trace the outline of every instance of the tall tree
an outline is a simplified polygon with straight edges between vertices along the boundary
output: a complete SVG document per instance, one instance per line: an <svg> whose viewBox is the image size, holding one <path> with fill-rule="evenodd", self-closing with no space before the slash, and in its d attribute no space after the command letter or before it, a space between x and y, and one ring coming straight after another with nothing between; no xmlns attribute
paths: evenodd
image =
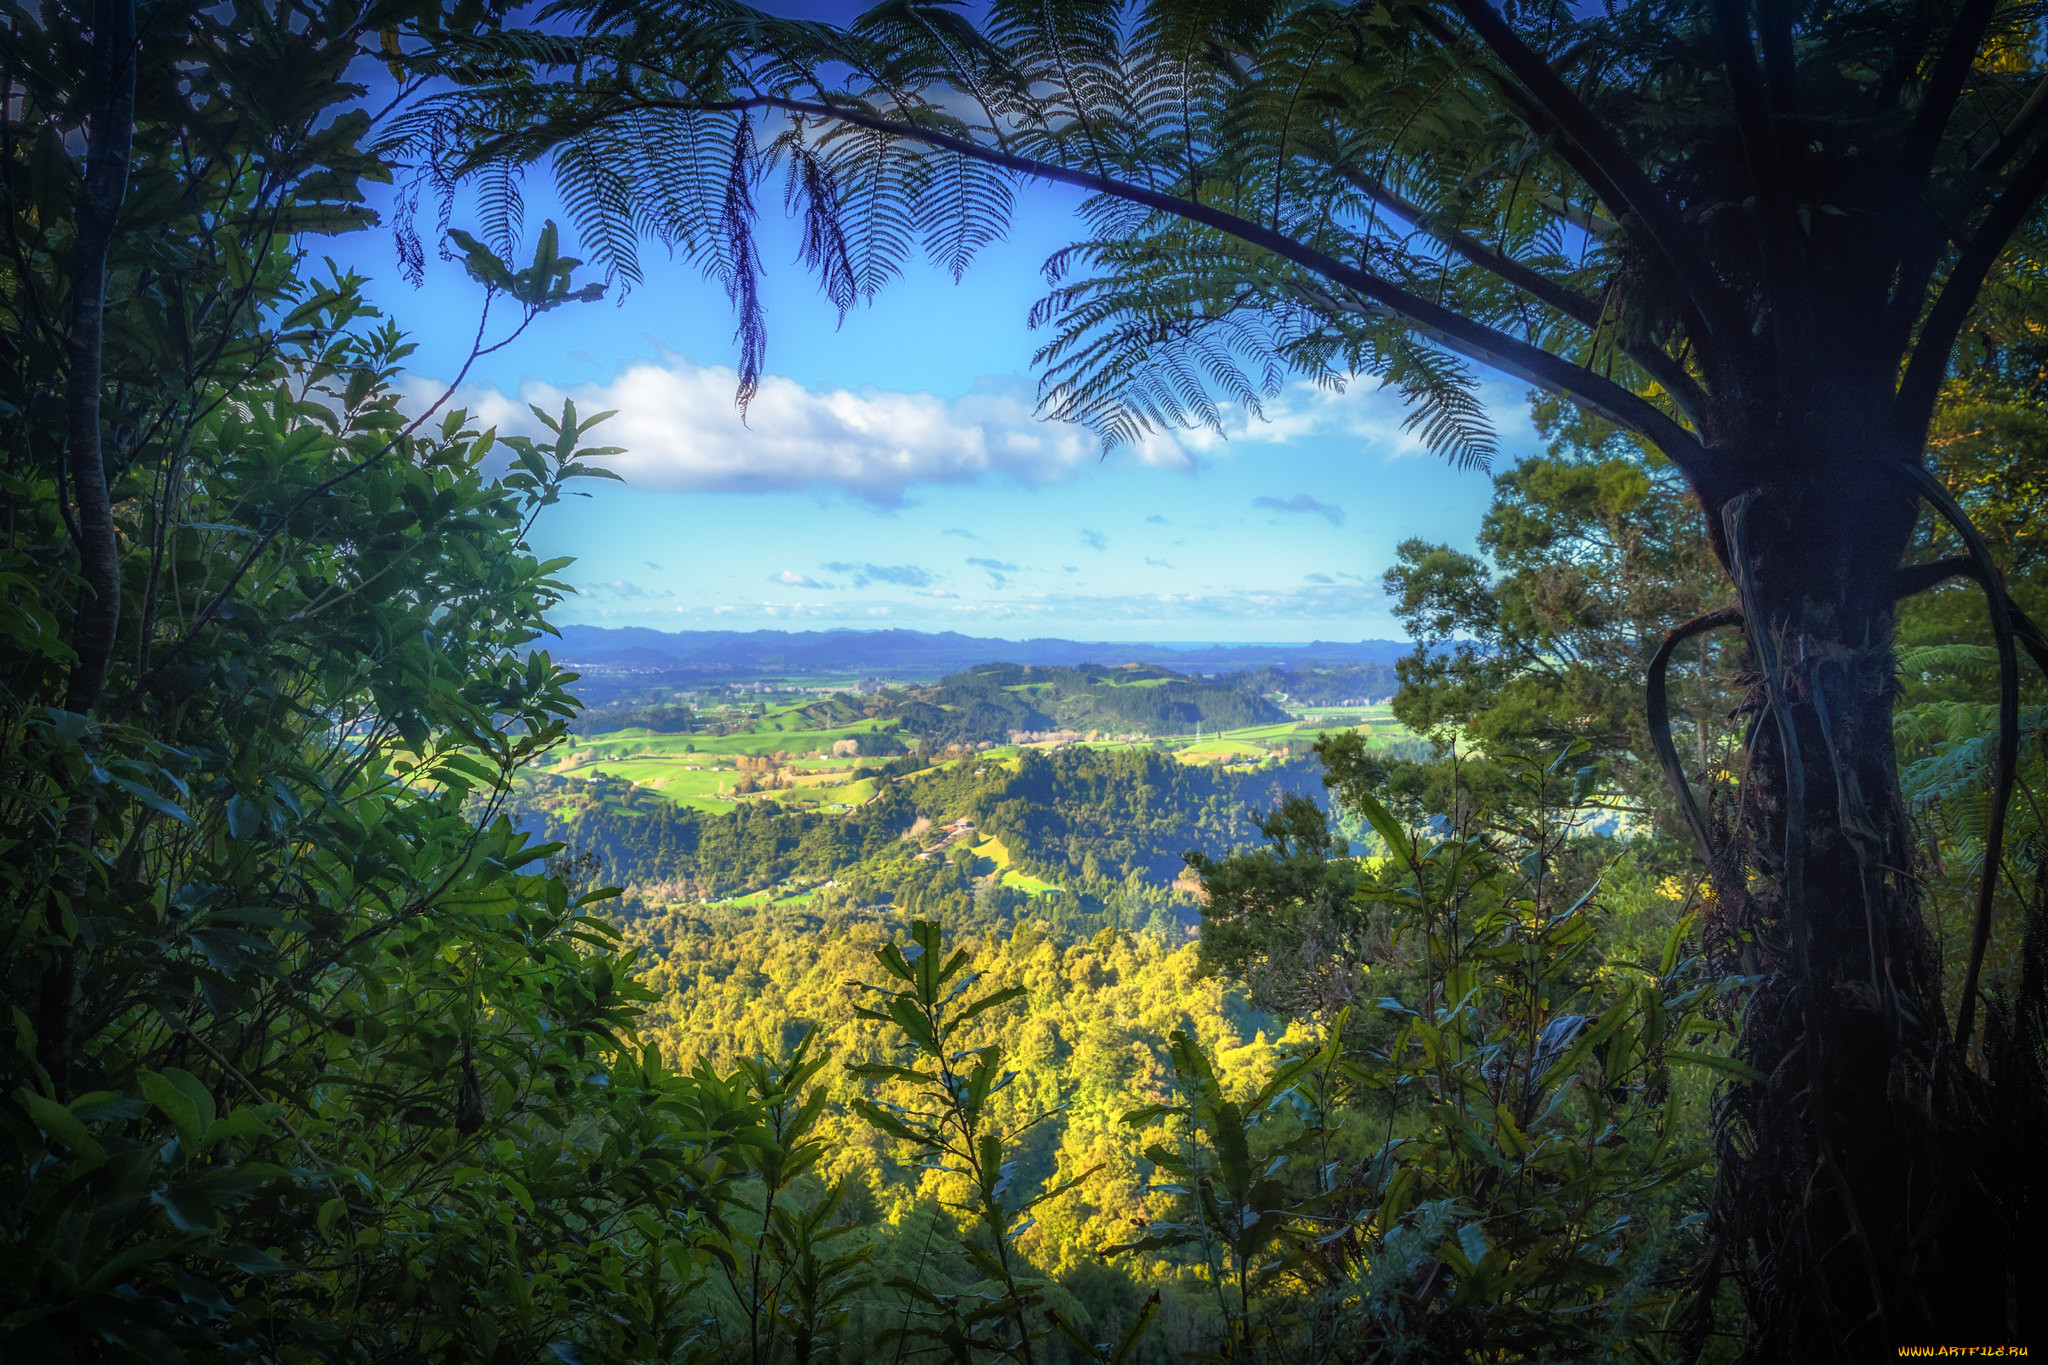
<svg viewBox="0 0 2048 1365"><path fill-rule="evenodd" d="M464 48L441 69L463 87L423 112L412 131L447 177L491 171L485 212L503 229L517 204L503 168L550 156L582 229L623 279L638 278L635 239L652 233L724 281L739 312L743 404L765 355L752 193L775 166L827 297L848 308L899 271L917 246L954 271L1002 229L1016 176L1080 186L1091 236L1051 261L1043 402L1125 441L1156 421L1216 422L1224 402L1255 410L1292 372L1331 382L1373 374L1401 387L1430 443L1459 460L1492 452L1469 361L1523 378L1643 437L1684 475L1734 604L1676 631L1740 630L1749 662L1747 780L1724 816L1700 810L1672 745L1660 747L1715 883L1718 950L1757 975L1740 1048L1769 1081L1731 1089L1722 1113L1716 1265L1741 1272L1757 1359L1862 1357L1899 1342L2024 1332L2038 1319L2011 1267L2041 1253L2042 1178L2028 1156L2044 1086L2027 1038L1980 1031L1981 964L2002 857L1990 839L1960 1000L1948 1001L1922 911L1891 737L1896 602L1958 574L1983 585L2001 655L1993 829L2012 786L2020 684L2015 639L2048 658L2003 591L1987 545L1921 464L1930 414L1983 281L2035 221L2048 171L2047 103L2030 8L2005 0L1819 5L1783 0L1648 0L1611 9L1451 0L1388 5L997 0L977 22L949 6L891 0L842 28L775 19L726 0L563 0L546 10L550 32ZM1968 553L1930 565L1907 563L1922 503L1955 528Z"/></svg>
<svg viewBox="0 0 2048 1365"><path fill-rule="evenodd" d="M1554 400L1536 405L1538 430L1552 438L1549 449L1496 474L1494 498L1477 531L1477 555L1420 540L1403 541L1383 580L1394 611L1418 649L1396 666L1402 685L1392 704L1396 718L1437 743L1438 760L1405 774L1404 786L1501 785L1493 760L1585 740L1607 796L1678 841L1688 837L1680 805L1663 780L1644 708L1643 671L1672 627L1725 603L1728 591L1710 550L1696 532L1696 508L1675 469L1605 422L1582 420ZM1728 685L1736 639L1710 634L1668 660L1666 691L1677 741L1710 785L1728 771L1733 752L1723 719L1737 700Z"/></svg>

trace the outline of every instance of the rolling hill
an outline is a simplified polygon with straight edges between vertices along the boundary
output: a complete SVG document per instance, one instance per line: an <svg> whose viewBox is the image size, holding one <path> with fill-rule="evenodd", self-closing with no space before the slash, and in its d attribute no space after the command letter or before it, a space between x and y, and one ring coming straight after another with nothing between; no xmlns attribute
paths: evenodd
<svg viewBox="0 0 2048 1365"><path fill-rule="evenodd" d="M569 625L544 646L558 657L585 670L662 672L711 678L812 673L865 674L894 678L935 678L997 658L1040 667L1077 666L1092 662L1141 662L1161 664L1179 671L1235 671L1269 667L1300 668L1311 663L1388 665L1412 650L1406 642L1379 640L1293 644L1117 643L1045 638L1018 641L906 630L755 631L751 632L690 631L666 632L646 628Z"/></svg>

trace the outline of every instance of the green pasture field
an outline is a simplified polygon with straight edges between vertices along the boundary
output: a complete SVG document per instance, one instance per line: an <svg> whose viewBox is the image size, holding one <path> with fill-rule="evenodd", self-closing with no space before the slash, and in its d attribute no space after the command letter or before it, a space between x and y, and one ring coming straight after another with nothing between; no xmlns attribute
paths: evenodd
<svg viewBox="0 0 2048 1365"><path fill-rule="evenodd" d="M817 750L828 751L837 741L874 733L882 723L873 717L830 729L804 729L803 702L773 707L748 729L724 736L697 734L658 734L640 727L577 739L573 747L564 746L545 770L558 777L591 778L601 772L656 792L674 802L708 811L730 809L731 801L718 799L736 785L738 777L733 760L742 755L763 755L796 748L806 755ZM804 804L857 803L872 796L872 783L856 784L860 794L826 796L817 788L807 786L765 795ZM847 758L812 759L806 756L790 762L792 770L808 773L850 772L858 760Z"/></svg>
<svg viewBox="0 0 2048 1365"><path fill-rule="evenodd" d="M652 759L614 760L554 770L556 775L588 779L601 772L608 777L622 779L661 795L670 801L708 811L730 809L729 803L714 799L720 791L731 789L738 775L732 768L693 768L679 760Z"/></svg>
<svg viewBox="0 0 2048 1365"><path fill-rule="evenodd" d="M1200 738L1204 741L1248 743L1269 742L1281 742L1296 735L1299 729L1299 722L1287 721L1264 725L1217 731L1204 731ZM1186 740L1193 741L1195 737L1187 735Z"/></svg>
<svg viewBox="0 0 2048 1365"><path fill-rule="evenodd" d="M1367 707L1341 707L1319 708L1312 713L1315 719L1298 718L1284 722L1205 733L1198 739L1177 736L1166 741L1180 759L1190 762L1231 762L1256 761L1276 752L1279 745L1325 732L1353 729L1365 732L1370 744L1412 738L1410 732L1392 717L1390 707L1378 705Z"/></svg>
<svg viewBox="0 0 2048 1365"><path fill-rule="evenodd" d="M841 786L825 789L834 794L831 799L852 806L857 806L872 800L876 792L877 784L873 778L865 778Z"/></svg>
<svg viewBox="0 0 2048 1365"><path fill-rule="evenodd" d="M1269 757L1273 751L1261 745L1249 741L1225 738L1213 740L1205 740L1176 749L1175 756L1183 762L1203 763L1215 760L1227 763L1246 760L1256 761Z"/></svg>
<svg viewBox="0 0 2048 1365"><path fill-rule="evenodd" d="M1011 866L1012 856L1006 846L997 839L990 837L970 847L970 851L979 859L984 858L992 862L998 871L1005 871Z"/></svg>
<svg viewBox="0 0 2048 1365"><path fill-rule="evenodd" d="M560 775L589 778L599 771L610 777L620 778L658 793L670 801L711 812L732 810L735 796L742 801L769 801L788 806L843 804L854 807L873 798L876 785L872 779L806 784L747 794L735 794L739 773L731 767L694 767L679 761L649 760L597 763L587 768L562 771ZM840 769L850 772L850 764Z"/></svg>
<svg viewBox="0 0 2048 1365"><path fill-rule="evenodd" d="M807 753L814 749L829 749L837 740L870 734L883 727L881 719L869 718L831 729L804 729L802 724L807 718L796 714L801 707L783 707L755 721L749 729L722 736L706 734L659 734L640 728L608 732L602 735L578 738L572 755L580 760L588 754L682 755L687 752L709 755L765 754L791 748L793 743Z"/></svg>
<svg viewBox="0 0 2048 1365"><path fill-rule="evenodd" d="M1294 706L1289 708L1291 714L1297 715L1299 724L1350 727L1399 725L1391 715L1390 708L1383 704L1365 707L1326 707Z"/></svg>
<svg viewBox="0 0 2048 1365"><path fill-rule="evenodd" d="M992 864L1000 885L1012 887L1034 897L1061 890L1058 886L1027 874L1013 867L1013 855L999 839L989 838L970 846L970 851L979 859L984 859Z"/></svg>
<svg viewBox="0 0 2048 1365"><path fill-rule="evenodd" d="M672 801L706 811L731 810L738 777L734 759L786 750L828 750L837 740L873 733L883 724L874 718L827 730L802 730L801 703L773 707L748 730L724 736L658 734L637 728L577 739L574 749L561 749L545 771L560 777L589 778L600 772L648 789ZM1275 756L1283 744L1329 730L1359 729L1376 745L1412 737L1383 706L1317 708L1317 721L1294 720L1258 726L1140 741L1079 741L1087 747L1114 750L1161 746L1185 763L1255 763ZM742 797L792 806L861 805L875 795L874 779L833 783L829 774L850 773L864 758L793 758L787 766L795 773L825 775L826 780ZM968 762L1016 767L1022 760L1018 746L1000 746L965 758L942 759L923 771L938 771ZM1160 679L1140 679L1124 686L1156 685Z"/></svg>

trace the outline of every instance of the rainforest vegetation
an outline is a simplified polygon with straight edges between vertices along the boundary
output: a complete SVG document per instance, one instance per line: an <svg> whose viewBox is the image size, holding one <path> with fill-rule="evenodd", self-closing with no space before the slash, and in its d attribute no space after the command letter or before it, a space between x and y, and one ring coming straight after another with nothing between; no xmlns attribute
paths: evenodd
<svg viewBox="0 0 2048 1365"><path fill-rule="evenodd" d="M843 25L782 19L722 0L567 0L517 14L496 0L52 0L0 18L0 974L0 1358L41 1361L1809 1361L1893 1359L1899 1346L2041 1341L2048 1266L2048 860L2039 679L2048 297L2036 274L2048 131L2039 13L2007 0L1625 4L886 3ZM1267 764L1190 763L1143 746L983 752L1013 730L1174 728L1213 703L1252 725L1293 684L994 665L892 700L895 742L849 809L690 811L628 781L542 772L577 736L576 680L546 648L567 565L532 552L534 520L607 470L602 417L562 404L539 439L497 433L439 394L405 401L407 334L318 252L322 234L391 231L408 263L445 249L486 292L471 359L645 274L650 239L729 288L744 404L765 364L754 191L781 192L829 298L851 308L923 253L961 272L1034 176L1086 191L1086 235L1047 267L1044 411L1120 442L1269 400L1289 377L1391 384L1429 447L1467 464L1494 460L1475 365L1527 382L1547 449L1503 462L1474 553L1411 540L1385 579L1412 640L1393 710L1424 746L1395 752L1346 727ZM516 209L526 173L556 176L589 267ZM685 738L700 718L668 707L630 723ZM399 213L377 222L365 187L396 183Z"/></svg>

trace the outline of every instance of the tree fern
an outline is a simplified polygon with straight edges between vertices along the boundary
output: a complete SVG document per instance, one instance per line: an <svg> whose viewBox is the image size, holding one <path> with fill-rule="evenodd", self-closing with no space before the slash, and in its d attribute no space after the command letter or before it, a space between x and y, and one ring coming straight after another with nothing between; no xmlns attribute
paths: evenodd
<svg viewBox="0 0 2048 1365"><path fill-rule="evenodd" d="M722 283L735 304L743 405L765 364L752 185L779 164L786 209L801 220L802 257L838 309L874 295L920 254L956 278L1009 225L1015 175L981 156L903 136L912 127L1208 204L1426 294L1454 295L1472 314L1541 346L1577 346L1584 363L1625 384L1638 381L1619 330L1601 334L1446 252L1467 225L1489 225L1499 254L1575 287L1613 266L1599 245L1568 263L1568 230L1539 194L1565 179L1528 134L1487 122L1462 60L1354 7L1224 0L1133 7L1094 0L1014 0L993 6L978 26L947 7L891 0L844 29L772 18L730 0L589 0L544 11L557 32L512 32L459 45L433 72L454 85L405 125L396 145L412 152L418 186L445 207L464 178L485 176L486 234L503 247L517 234L517 182L504 168L546 156L589 252L622 285L642 279L637 240L655 238ZM1407 337L1386 308L1222 232L1097 193L1083 206L1090 233L1032 319L1051 335L1041 348L1043 411L1090 425L1111 445L1161 426L1218 425L1232 408L1256 414L1290 374L1324 383L1377 377L1415 404L1409 427L1432 449L1462 463L1485 463L1495 443L1467 361L1441 352L1442 336ZM767 97L857 112L885 126L735 107ZM1502 185L1468 169L1496 162L1503 142L1515 142L1527 172Z"/></svg>
<svg viewBox="0 0 2048 1365"><path fill-rule="evenodd" d="M1003 236L1014 204L1010 180L986 164L960 154L941 152L929 158L929 175L919 200L919 217L924 221L923 240L928 259L958 282L979 252Z"/></svg>

